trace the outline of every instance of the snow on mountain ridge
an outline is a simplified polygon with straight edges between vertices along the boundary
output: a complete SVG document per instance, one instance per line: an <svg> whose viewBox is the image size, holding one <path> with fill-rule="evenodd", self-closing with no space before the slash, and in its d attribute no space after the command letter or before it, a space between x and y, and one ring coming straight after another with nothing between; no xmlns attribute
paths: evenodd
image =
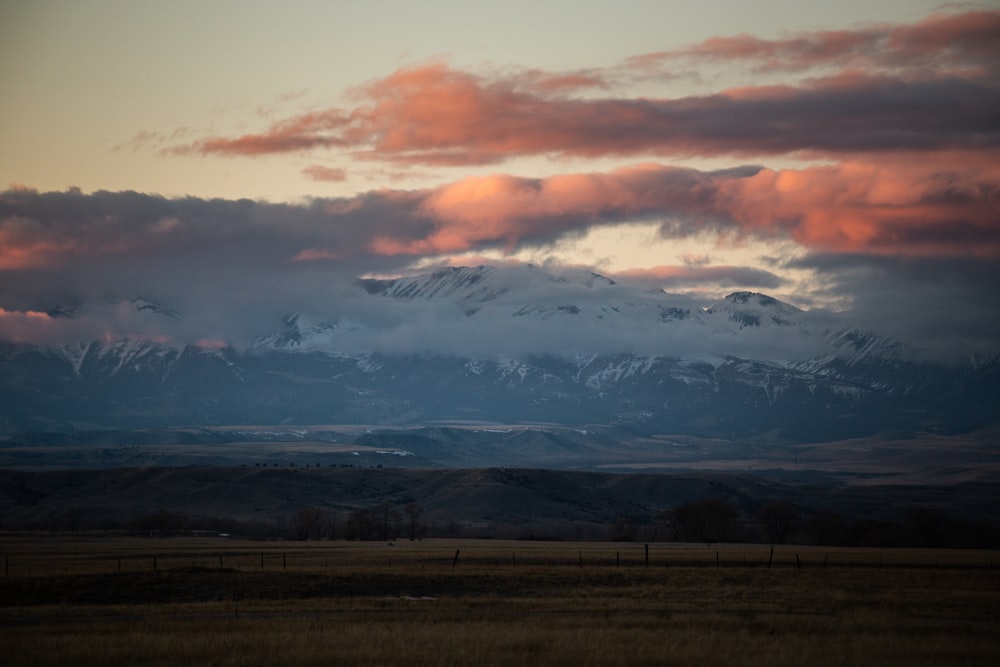
<svg viewBox="0 0 1000 667"><path fill-rule="evenodd" d="M355 290L279 320L279 327L246 346L175 345L151 339L101 338L91 343L58 346L0 346L0 389L18 399L0 420L24 429L54 418L108 424L203 423L367 423L415 423L454 419L516 423L547 421L569 424L610 423L653 428L657 432L762 433L788 427L790 433L839 432L907 428L945 418L958 420L990 412L1000 383L997 362L981 371L937 367L904 354L904 345L864 329L845 326L834 314L804 311L761 293L735 292L707 309L691 299L583 273L551 274L541 269L474 267L390 280L359 281ZM175 321L153 309L144 309L138 321ZM138 305L119 301L115 313Z"/></svg>
<svg viewBox="0 0 1000 667"><path fill-rule="evenodd" d="M399 305L378 305L363 300L352 306L378 310L379 323L344 329L345 314L326 321L287 317L282 331L259 337L251 347L336 353L384 351L422 352L467 358L494 358L499 354L594 354L621 353L678 358L697 354L717 359L746 356L787 363L844 354L828 335L829 320L819 321L805 311L767 295L753 292L733 292L707 309L688 297L616 282L596 273L575 270L553 273L534 265L511 267L452 267L423 274L388 279L362 278L355 283L367 298L386 299Z"/></svg>
<svg viewBox="0 0 1000 667"><path fill-rule="evenodd" d="M584 358L609 354L628 354L643 357L726 359L731 357L754 358L822 372L836 360L857 363L868 357L899 356L900 344L874 335L834 327L829 316L820 318L768 295L754 292L734 292L705 309L688 297L614 281L594 272L575 270L553 272L536 266L496 267L453 267L417 275L387 279L368 278L356 280L357 294L330 306L340 312L287 314L282 320L281 327L253 338L247 348L255 351L311 352L348 356L368 353L441 355L469 359L552 354ZM141 297L115 303L169 321L180 319L179 311ZM85 356L105 347L92 350L82 345L63 346L61 353L79 370ZM131 347L120 351L134 357ZM158 340L136 336L132 340Z"/></svg>
<svg viewBox="0 0 1000 667"><path fill-rule="evenodd" d="M347 318L340 318L335 322L322 321L297 313L282 318L283 329L256 338L251 344L252 349L319 351L337 351L342 345L344 336L368 333L368 328Z"/></svg>
<svg viewBox="0 0 1000 667"><path fill-rule="evenodd" d="M427 274L389 279L361 279L356 283L370 294L401 299L423 299L427 300L459 297L456 300L472 302L490 301L508 290L489 286L487 279L496 273L495 267L481 265L476 267L451 267Z"/></svg>
<svg viewBox="0 0 1000 667"><path fill-rule="evenodd" d="M725 315L731 320L743 326L760 326L797 324L805 311L794 306L764 294L753 292L742 291L732 293L706 310L707 313Z"/></svg>

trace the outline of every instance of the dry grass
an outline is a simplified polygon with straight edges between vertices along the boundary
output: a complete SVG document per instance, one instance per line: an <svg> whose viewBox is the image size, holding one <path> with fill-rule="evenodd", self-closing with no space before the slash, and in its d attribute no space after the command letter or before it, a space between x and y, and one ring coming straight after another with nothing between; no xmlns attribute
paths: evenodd
<svg viewBox="0 0 1000 667"><path fill-rule="evenodd" d="M10 558L10 573L0 581L0 631L5 665L143 665L206 664L383 665L500 664L564 665L722 665L995 664L1000 653L1000 556L987 552L776 549L773 565L767 569L768 547L650 545L650 567L646 567L643 545L451 541L386 544L337 543L262 543L188 539L134 539L2 538L0 555Z"/></svg>

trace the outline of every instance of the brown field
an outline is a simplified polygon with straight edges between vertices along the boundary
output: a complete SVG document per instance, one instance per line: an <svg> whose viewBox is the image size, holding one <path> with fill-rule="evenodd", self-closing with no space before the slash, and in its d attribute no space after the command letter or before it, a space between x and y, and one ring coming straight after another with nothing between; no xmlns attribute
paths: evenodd
<svg viewBox="0 0 1000 667"><path fill-rule="evenodd" d="M782 546L773 552L767 546L649 544L648 565L644 544L450 540L387 543L238 541L218 538L146 538L6 535L0 541L0 643L4 665L302 665L802 665L996 665L1000 659L1000 552L947 550L884 550Z"/></svg>

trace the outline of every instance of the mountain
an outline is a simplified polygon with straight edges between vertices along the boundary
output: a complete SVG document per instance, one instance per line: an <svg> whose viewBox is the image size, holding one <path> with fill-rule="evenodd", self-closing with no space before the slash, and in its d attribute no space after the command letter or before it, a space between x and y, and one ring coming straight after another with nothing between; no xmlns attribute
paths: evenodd
<svg viewBox="0 0 1000 667"><path fill-rule="evenodd" d="M657 527L666 509L711 498L725 500L752 526L761 508L781 501L804 520L816 515L829 521L832 512L844 524L867 521L869 536L873 521L905 522L919 512L949 526L948 534L959 524L979 523L965 545L995 548L997 530L988 528L1000 509L996 482L963 487L963 494L954 494L954 487L934 485L812 485L805 494L801 486L739 473L610 473L509 468L429 470L289 466L172 466L98 470L24 471L0 470L0 499L6 530L24 528L49 531L141 528L146 535L164 527L164 519L193 530L200 524L216 533L224 526L243 536L254 524L271 527L258 535L288 535L279 527L295 525L295 514L320 508L335 520L340 538L352 512L383 506L401 513L407 505L416 504L425 527L441 526L428 535L510 538L610 539L612 525L626 517L633 526ZM957 546L942 539L933 546Z"/></svg>
<svg viewBox="0 0 1000 667"><path fill-rule="evenodd" d="M611 425L640 432L789 441L826 440L892 431L961 432L994 423L1000 398L1000 362L995 358L964 364L940 364L896 341L837 320L835 315L805 311L764 294L736 292L706 308L689 298L622 284L587 271L556 273L532 266L505 268L481 266L445 269L411 277L359 280L343 302L318 306L316 312L289 314L273 329L244 344L181 344L150 336L55 345L0 344L0 433L247 424L327 424L422 425L440 423ZM140 319L143 332L185 321L184 311L138 298L115 304ZM60 317L75 317L85 305L60 310Z"/></svg>

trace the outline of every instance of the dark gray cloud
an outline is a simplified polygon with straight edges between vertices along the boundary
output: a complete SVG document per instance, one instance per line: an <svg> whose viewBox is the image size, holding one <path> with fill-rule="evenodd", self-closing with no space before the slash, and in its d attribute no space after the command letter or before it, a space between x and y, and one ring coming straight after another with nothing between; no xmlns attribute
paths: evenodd
<svg viewBox="0 0 1000 667"><path fill-rule="evenodd" d="M794 263L795 266L816 270L823 280L827 294L850 298L852 306L844 315L860 327L880 332L948 359L966 359L971 355L992 355L1000 353L1000 292L995 287L1000 284L1000 266L995 259L904 257L890 257L855 254L825 254L810 256Z"/></svg>
<svg viewBox="0 0 1000 667"><path fill-rule="evenodd" d="M623 279L657 288L673 288L697 285L716 285L722 288L738 286L771 289L779 288L788 283L786 279L770 271L754 267L717 265L706 266L679 265L681 266L663 266L646 269L625 271L615 275Z"/></svg>

